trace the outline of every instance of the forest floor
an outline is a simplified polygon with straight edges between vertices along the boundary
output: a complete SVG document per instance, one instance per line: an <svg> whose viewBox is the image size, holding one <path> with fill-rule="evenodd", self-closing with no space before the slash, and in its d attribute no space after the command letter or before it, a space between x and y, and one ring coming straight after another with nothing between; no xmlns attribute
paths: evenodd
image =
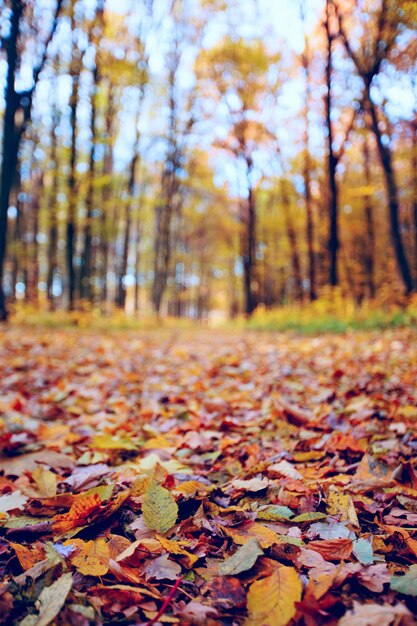
<svg viewBox="0 0 417 626"><path fill-rule="evenodd" d="M39 330L10 327L1 333L0 354L0 622L25 626L112 624L190 624L268 626L335 624L342 626L406 626L417 623L417 335L410 330L311 337L277 334L160 331L143 334L128 331L106 334L75 330Z"/></svg>

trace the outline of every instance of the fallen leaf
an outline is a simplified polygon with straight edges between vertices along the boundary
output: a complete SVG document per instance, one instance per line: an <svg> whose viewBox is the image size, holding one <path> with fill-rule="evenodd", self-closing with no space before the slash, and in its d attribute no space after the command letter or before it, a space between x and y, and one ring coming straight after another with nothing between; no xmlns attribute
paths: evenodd
<svg viewBox="0 0 417 626"><path fill-rule="evenodd" d="M58 533L66 533L72 529L86 524L90 515L98 510L101 504L101 498L96 492L91 494L80 494L74 501L68 513L60 515L56 515L53 519L53 528Z"/></svg>
<svg viewBox="0 0 417 626"><path fill-rule="evenodd" d="M178 507L173 497L168 490L158 485L155 481L151 481L145 493L142 507L143 517L145 522L148 527L161 533L164 533L171 529L176 523L178 514Z"/></svg>
<svg viewBox="0 0 417 626"><path fill-rule="evenodd" d="M221 528L225 534L232 538L233 542L241 546L251 539L255 539L258 541L262 548L267 548L279 541L279 536L273 531L267 527L255 522L250 522L237 527L232 528L226 527L221 527Z"/></svg>
<svg viewBox="0 0 417 626"><path fill-rule="evenodd" d="M293 567L288 567L283 566L277 568L271 576L255 582L250 586L247 596L247 605L249 616L246 622L246 626L286 626L296 613L296 602L301 601L302 587L301 582L297 573Z"/></svg>
<svg viewBox="0 0 417 626"><path fill-rule="evenodd" d="M19 509L23 509L25 505L28 501L28 497L24 495L18 490L6 495L0 496L0 513L5 513L14 510Z"/></svg>
<svg viewBox="0 0 417 626"><path fill-rule="evenodd" d="M339 516L341 521L348 521L354 526L359 526L358 519L353 501L349 494L341 492L340 490L333 486L331 486L328 493L327 500L327 511L329 515L335 516Z"/></svg>
<svg viewBox="0 0 417 626"><path fill-rule="evenodd" d="M227 576L236 575L240 573L251 569L259 556L263 555L263 551L256 539L250 539L245 543L236 551L234 555L219 565L220 574Z"/></svg>
<svg viewBox="0 0 417 626"><path fill-rule="evenodd" d="M85 542L75 556L70 557L71 562L77 569L81 573L85 575L98 576L103 576L108 572L109 568L110 551L106 541L103 537L98 539Z"/></svg>
<svg viewBox="0 0 417 626"><path fill-rule="evenodd" d="M376 604L366 604L362 605L355 601L352 610L347 612L338 622L338 626L390 626L394 624L397 626L402 622L402 618L411 618L411 613L405 606L398 604L394 606L386 604L382 605Z"/></svg>
<svg viewBox="0 0 417 626"><path fill-rule="evenodd" d="M71 573L64 573L61 577L49 586L44 588L41 592L38 600L35 604L38 614L36 615L29 615L20 622L18 626L48 626L56 617L65 603L68 595L72 587L73 579Z"/></svg>
<svg viewBox="0 0 417 626"><path fill-rule="evenodd" d="M415 565L411 565L407 572L401 576L393 576L391 580L390 585L391 589L400 593L407 595L417 596L417 564L413 564Z"/></svg>
<svg viewBox="0 0 417 626"><path fill-rule="evenodd" d="M154 579L161 580L167 579L170 580L175 580L181 575L181 568L178 564L171 560L167 554L164 554L148 562L144 569L146 580Z"/></svg>
<svg viewBox="0 0 417 626"><path fill-rule="evenodd" d="M283 460L278 463L273 464L268 467L268 471L270 472L279 474L283 476L295 479L302 479L302 475L292 464L285 460Z"/></svg>
<svg viewBox="0 0 417 626"><path fill-rule="evenodd" d="M57 492L57 475L53 472L38 466L38 468L32 472L32 477L36 484L42 497L54 497Z"/></svg>
<svg viewBox="0 0 417 626"><path fill-rule="evenodd" d="M348 560L351 554L353 547L352 540L348 539L336 539L332 540L320 540L310 541L308 545L309 549L316 551L323 556L324 559L332 561Z"/></svg>

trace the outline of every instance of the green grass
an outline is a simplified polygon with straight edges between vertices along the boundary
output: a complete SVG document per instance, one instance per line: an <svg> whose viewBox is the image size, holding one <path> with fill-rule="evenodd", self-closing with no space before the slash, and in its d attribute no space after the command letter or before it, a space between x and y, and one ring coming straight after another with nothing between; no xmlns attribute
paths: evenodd
<svg viewBox="0 0 417 626"><path fill-rule="evenodd" d="M370 331L400 328L417 328L417 301L412 301L406 306L372 306L368 304L359 309L351 302L346 301L339 296L331 299L323 298L313 303L302 306L294 305L268 310L259 308L250 320L241 317L216 326L216 330L233 331L243 331L248 330L274 332L291 332L310 335L327 333L340 334L352 331ZM54 329L77 329L94 330L103 333L117 331L151 331L160 329L182 331L206 328L206 325L192 320L171 318L158 321L157 317L139 318L126 315L122 312L117 312L107 316L94 309L69 313L64 311L51 312L28 306L18 306L10 317L11 324Z"/></svg>
<svg viewBox="0 0 417 626"><path fill-rule="evenodd" d="M295 307L258 312L246 323L246 327L253 330L272 331L291 331L311 335L315 334L330 333L340 334L352 331L369 331L400 328L417 328L417 311L413 308L389 310L378 309L372 310L366 309L354 311L332 312L321 311L313 305L309 305L305 308Z"/></svg>

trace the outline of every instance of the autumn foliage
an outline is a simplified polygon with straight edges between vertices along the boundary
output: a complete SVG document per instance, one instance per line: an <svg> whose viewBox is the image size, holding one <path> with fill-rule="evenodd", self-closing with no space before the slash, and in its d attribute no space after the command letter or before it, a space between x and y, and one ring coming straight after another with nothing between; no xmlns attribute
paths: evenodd
<svg viewBox="0 0 417 626"><path fill-rule="evenodd" d="M167 331L150 332L147 337L125 331L99 336L90 331L54 331L47 333L7 329L0 343L1 392L0 529L0 622L25 626L56 624L192 624L264 626L366 625L409 626L415 623L417 586L417 479L415 461L417 405L415 336L410 330L376 335L327 336L311 339L286 336L198 333L179 336Z"/></svg>

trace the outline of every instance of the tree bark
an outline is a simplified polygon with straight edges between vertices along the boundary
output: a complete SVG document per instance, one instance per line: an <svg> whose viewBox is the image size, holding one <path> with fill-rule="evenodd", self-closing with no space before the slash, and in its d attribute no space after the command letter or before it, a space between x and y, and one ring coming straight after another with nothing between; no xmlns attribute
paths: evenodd
<svg viewBox="0 0 417 626"><path fill-rule="evenodd" d="M52 186L49 198L49 224L48 247L48 264L47 287L47 294L50 310L55 310L55 299L53 287L54 280L58 267L58 252L57 248L58 240L57 198L58 194L58 167L57 148L56 125L57 119L55 114L53 121L51 132L51 156L52 176Z"/></svg>
<svg viewBox="0 0 417 626"><path fill-rule="evenodd" d="M70 151L70 171L68 184L69 192L68 210L66 232L66 250L68 289L68 307L69 311L74 310L76 297L76 283L75 258L76 243L77 197L77 185L76 172L77 150L76 144L77 136L77 112L79 96L79 82L82 60L82 53L78 50L74 40L70 72L72 83L72 90L70 101L71 146ZM72 6L71 21L72 32L74 32L76 27L74 8Z"/></svg>
<svg viewBox="0 0 417 626"><path fill-rule="evenodd" d="M257 306L257 298L256 253L257 246L256 241L256 202L250 178L253 165L250 157L246 157L248 185L248 198L246 204L246 213L244 221L243 250L244 282L245 306L245 314L251 317Z"/></svg>
<svg viewBox="0 0 417 626"><path fill-rule="evenodd" d="M311 86L310 83L310 68L308 40L306 36L305 41L305 51L302 57L302 61L305 73L306 84L305 107L305 133L304 140L305 150L303 170L304 184L304 196L306 211L306 234L308 261L309 291L309 297L311 302L317 299L316 280L316 259L314 247L314 225L313 204L311 192L311 157L309 144L310 130L308 115L310 107Z"/></svg>
<svg viewBox="0 0 417 626"><path fill-rule="evenodd" d="M326 82L325 109L325 114L327 133L328 161L329 225L329 237L328 241L329 259L329 282L332 287L339 285L338 262L338 255L340 244L339 240L338 191L338 187L336 178L337 160L334 150L334 145L333 128L331 116L332 108L332 85L333 63L333 36L330 30L330 0L326 0L326 11L325 26L327 45L327 56L325 72Z"/></svg>
<svg viewBox="0 0 417 626"><path fill-rule="evenodd" d="M3 126L2 159L0 186L0 321L6 321L8 316L3 288L4 270L7 244L8 214L10 195L16 172L20 139L20 131L16 126L16 114L18 107L18 95L15 91L15 80L18 57L18 49L17 49L21 18L23 13L23 4L21 0L13 0L10 24L10 35L7 41L7 72L5 94L5 108Z"/></svg>
<svg viewBox="0 0 417 626"><path fill-rule="evenodd" d="M366 231L367 247L365 251L365 266L368 288L368 294L370 298L374 300L376 291L375 286L374 268L375 252L375 239L374 224L373 209L371 196L368 192L366 195L364 208L365 214ZM367 137L365 136L363 146L363 154L364 170L366 185L369 191L372 181L370 166L370 151Z"/></svg>
<svg viewBox="0 0 417 626"><path fill-rule="evenodd" d="M291 216L291 210L290 199L286 187L286 181L282 178L281 185L281 190L282 204L287 235L290 247L291 261L293 275L295 287L295 297L298 302L302 302L303 297L302 273L298 245L297 236Z"/></svg>
<svg viewBox="0 0 417 626"><path fill-rule="evenodd" d="M80 295L82 299L91 302L93 293L92 248L95 191L94 187L95 183L96 165L97 132L96 125L98 98L98 94L100 79L99 52L98 48L104 27L104 0L99 0L96 12L96 16L91 33L91 40L95 48L95 57L94 68L92 73L93 79L91 98L91 117L90 121L91 137L91 142L89 158L88 183L86 202L86 219L84 233L84 239L83 254L80 271Z"/></svg>
<svg viewBox="0 0 417 626"><path fill-rule="evenodd" d="M376 108L371 95L370 84L368 81L365 86L366 98L371 120L371 127L376 140L379 157L383 172L388 201L389 216L391 237L399 272L403 282L406 295L412 294L414 287L409 265L406 255L400 228L399 210L398 189L394 171L392 155L390 145L384 142L378 120Z"/></svg>

